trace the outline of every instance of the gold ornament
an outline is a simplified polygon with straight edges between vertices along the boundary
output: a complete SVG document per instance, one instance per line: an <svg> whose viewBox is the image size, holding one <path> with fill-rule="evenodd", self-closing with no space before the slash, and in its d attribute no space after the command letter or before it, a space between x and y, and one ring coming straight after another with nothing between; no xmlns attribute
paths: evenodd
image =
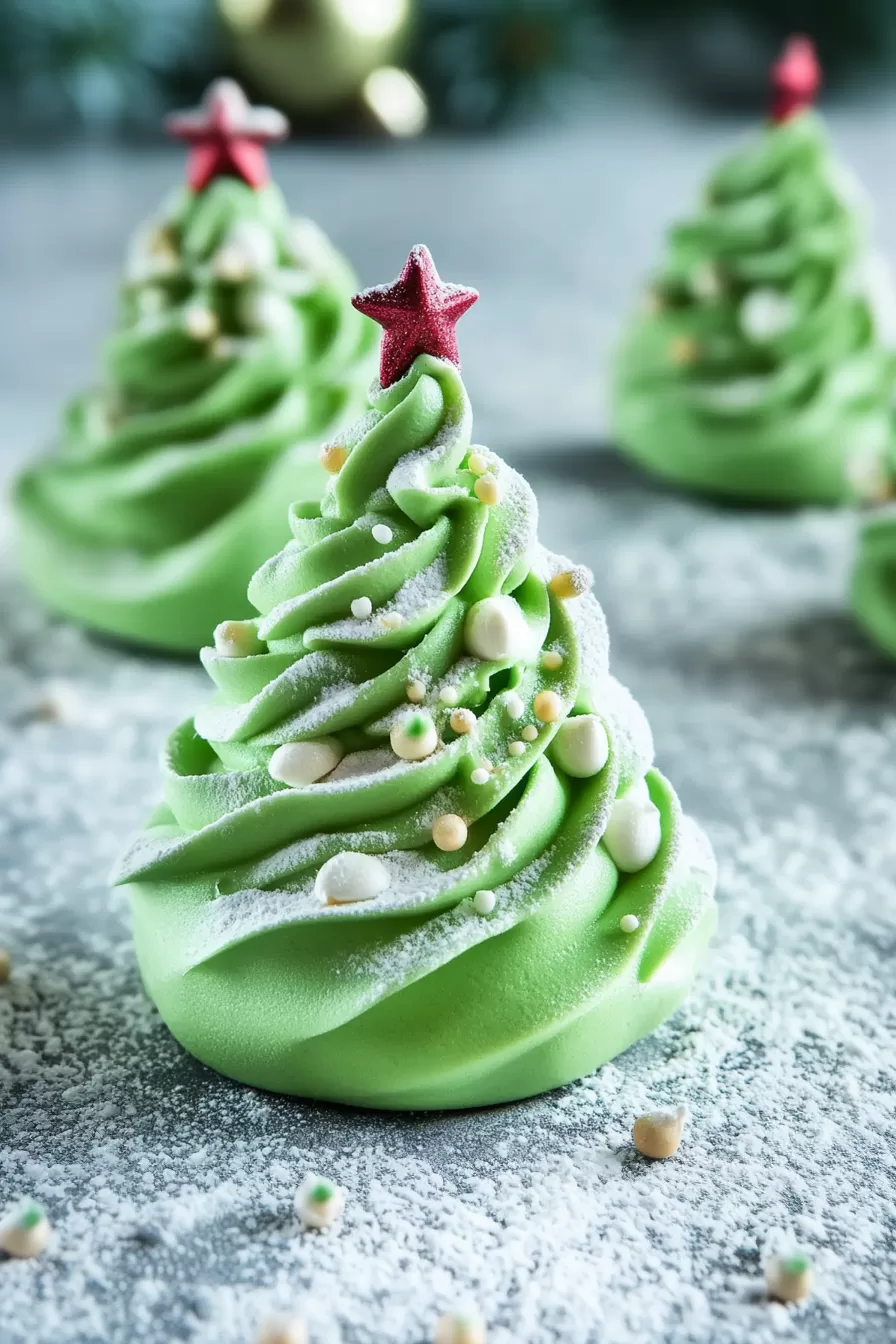
<svg viewBox="0 0 896 1344"><path fill-rule="evenodd" d="M229 30L240 66L267 99L298 117L326 117L361 99L367 79L384 69L393 71L407 49L412 8L411 0L218 0L218 8ZM400 90L387 90L395 103ZM389 132L402 133L388 125Z"/></svg>

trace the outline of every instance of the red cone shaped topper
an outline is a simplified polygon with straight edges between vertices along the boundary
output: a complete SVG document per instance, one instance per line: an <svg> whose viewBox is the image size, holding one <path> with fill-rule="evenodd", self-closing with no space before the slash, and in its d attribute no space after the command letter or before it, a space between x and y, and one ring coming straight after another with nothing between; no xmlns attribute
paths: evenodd
<svg viewBox="0 0 896 1344"><path fill-rule="evenodd" d="M199 192L218 176L237 176L256 190L268 182L268 167L263 145L283 138L290 130L286 118L273 108L250 106L240 86L230 79L218 79L209 86L198 109L173 113L166 120L166 128L172 136L186 141L191 147L187 170L188 184L194 191Z"/></svg>
<svg viewBox="0 0 896 1344"><path fill-rule="evenodd" d="M812 105L821 82L821 71L811 40L803 36L794 36L787 42L779 59L772 68L772 119L778 123L782 123L806 108Z"/></svg>
<svg viewBox="0 0 896 1344"><path fill-rule="evenodd" d="M448 360L460 367L455 327L457 322L479 297L475 289L444 283L440 278L428 248L422 244L413 248L399 277L390 284L371 288L355 296L352 301L354 307L380 324L384 330L381 350L380 379L382 387L388 387L406 373L418 354L427 354Z"/></svg>

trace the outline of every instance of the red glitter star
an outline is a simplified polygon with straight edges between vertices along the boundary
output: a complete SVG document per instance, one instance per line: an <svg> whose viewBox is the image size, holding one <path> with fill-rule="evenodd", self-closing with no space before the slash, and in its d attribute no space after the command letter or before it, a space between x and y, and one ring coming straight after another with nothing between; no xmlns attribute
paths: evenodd
<svg viewBox="0 0 896 1344"><path fill-rule="evenodd" d="M381 349L380 383L387 388L404 374L418 355L427 354L448 360L460 367L455 327L459 319L480 297L475 289L442 282L426 245L418 245L413 248L399 277L390 284L367 289L352 299L353 306L380 324L384 330Z"/></svg>
<svg viewBox="0 0 896 1344"><path fill-rule="evenodd" d="M779 59L773 67L771 75L773 92L771 114L775 123L782 123L812 104L821 82L821 72L811 40L803 36L794 36L787 42Z"/></svg>
<svg viewBox="0 0 896 1344"><path fill-rule="evenodd" d="M187 141L191 147L187 168L188 184L194 191L200 192L216 177L226 175L239 177L256 190L265 184L269 176L264 144L281 139L288 133L289 126L285 117L273 108L251 107L239 85L231 79L218 79L209 86L198 109L173 113L166 120L166 128L172 136Z"/></svg>

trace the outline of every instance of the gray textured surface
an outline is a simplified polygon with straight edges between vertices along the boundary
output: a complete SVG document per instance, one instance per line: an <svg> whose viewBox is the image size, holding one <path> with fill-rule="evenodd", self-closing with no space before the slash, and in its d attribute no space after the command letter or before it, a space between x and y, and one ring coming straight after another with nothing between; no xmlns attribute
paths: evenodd
<svg viewBox="0 0 896 1344"><path fill-rule="evenodd" d="M428 1338L436 1311L460 1296L479 1300L497 1341L638 1342L894 1340L894 948L896 944L896 678L854 631L843 604L853 521L833 514L769 515L722 509L662 493L597 446L604 418L597 371L669 215L685 207L733 128L700 129L647 113L616 114L580 131L506 143L278 153L276 171L292 204L313 214L354 258L366 283L391 277L413 241L428 241L445 278L478 285L484 297L460 328L477 436L528 472L541 498L543 540L592 565L611 628L613 669L642 701L655 731L658 761L710 833L721 860L721 932L699 990L670 1024L588 1082L522 1106L452 1117L378 1117L257 1095L219 1080L182 1055L141 997L121 899L103 885L110 860L156 796L156 751L165 730L206 692L199 668L119 651L46 619L20 589L9 554L0 571L0 943L12 946L17 973L0 998L0 1198L31 1192L48 1205L58 1235L40 1264L0 1262L0 1337L4 1344L111 1341L248 1343L261 1316L295 1303L311 1317L314 1339L407 1344ZM5 311L0 356L4 474L50 430L61 398L91 374L126 234L176 178L175 152L121 158L68 156L3 164L0 246ZM890 170L894 117L844 114L836 128L845 155L877 193L881 239L896 253L896 187ZM797 1314L759 1298L761 1260L771 1246L807 1243L821 1266L818 1296ZM681 1156L659 1168L632 1159L626 1132L639 1109L684 1098L693 1114ZM309 1165L336 1176L350 1192L343 1228L327 1237L301 1237L290 1218L291 1192ZM63 723L34 718L32 704L61 678L72 686Z"/></svg>

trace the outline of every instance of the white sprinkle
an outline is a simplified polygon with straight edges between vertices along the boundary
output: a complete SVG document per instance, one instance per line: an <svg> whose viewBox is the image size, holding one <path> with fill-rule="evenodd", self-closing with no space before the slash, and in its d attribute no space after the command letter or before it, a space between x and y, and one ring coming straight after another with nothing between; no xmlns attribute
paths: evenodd
<svg viewBox="0 0 896 1344"><path fill-rule="evenodd" d="M284 744L278 747L271 756L268 768L271 778L293 787L301 787L309 785L325 777L338 765L344 754L342 744L334 737L325 737L320 739Z"/></svg>
<svg viewBox="0 0 896 1344"><path fill-rule="evenodd" d="M489 914L494 910L496 903L496 897L493 891L487 889L483 889L476 892L473 901L473 905L476 913L484 916Z"/></svg>
<svg viewBox="0 0 896 1344"><path fill-rule="evenodd" d="M365 619L371 616L373 607L370 597L362 596L351 601L351 612L354 617L358 619Z"/></svg>
<svg viewBox="0 0 896 1344"><path fill-rule="evenodd" d="M371 534L374 540L380 544L385 545L389 543L393 538L393 533L391 528L384 524L376 524L372 529Z"/></svg>
<svg viewBox="0 0 896 1344"><path fill-rule="evenodd" d="M633 933L639 928L640 924L639 918L633 914L627 914L622 916L619 922L620 929L625 933Z"/></svg>
<svg viewBox="0 0 896 1344"><path fill-rule="evenodd" d="M521 731L521 737L527 742L531 742L536 740L538 735L538 729L534 724L530 724L523 727Z"/></svg>
<svg viewBox="0 0 896 1344"><path fill-rule="evenodd" d="M301 1317L292 1316L270 1319L262 1322L256 1335L255 1344L308 1344L309 1338L306 1323Z"/></svg>
<svg viewBox="0 0 896 1344"><path fill-rule="evenodd" d="M296 1193L294 1204L296 1214L306 1228L324 1229L330 1226L342 1213L345 1200L344 1192L331 1182L313 1173L307 1173Z"/></svg>
<svg viewBox="0 0 896 1344"><path fill-rule="evenodd" d="M514 740L509 743L508 750L509 755L513 757L519 757L525 752L526 748L525 742L518 740Z"/></svg>
<svg viewBox="0 0 896 1344"><path fill-rule="evenodd" d="M0 1221L0 1251L11 1257L24 1259L39 1256L47 1248L52 1236L51 1226L41 1206L27 1199L9 1211Z"/></svg>
<svg viewBox="0 0 896 1344"><path fill-rule="evenodd" d="M525 703L516 691L511 690L505 693L503 700L506 713L511 720L515 721L521 718L525 711Z"/></svg>
<svg viewBox="0 0 896 1344"><path fill-rule="evenodd" d="M391 886L390 872L378 857L354 851L343 851L327 860L318 871L315 883L315 894L324 904L345 904L373 899Z"/></svg>
<svg viewBox="0 0 896 1344"><path fill-rule="evenodd" d="M486 768L478 767L471 773L471 782L476 785L482 785L488 782L490 778L490 771Z"/></svg>
<svg viewBox="0 0 896 1344"><path fill-rule="evenodd" d="M407 682L406 687L406 693L407 699L413 703L420 703L425 699L426 689L424 683L418 679L412 679Z"/></svg>
<svg viewBox="0 0 896 1344"><path fill-rule="evenodd" d="M453 706L457 705L459 698L459 693L456 687L452 686L444 686L439 693L439 700L444 704L448 706Z"/></svg>
<svg viewBox="0 0 896 1344"><path fill-rule="evenodd" d="M500 595L481 600L473 605L467 615L464 630L465 645L468 652L481 659L514 662L526 657L532 646L532 633L518 604L512 597Z"/></svg>
<svg viewBox="0 0 896 1344"><path fill-rule="evenodd" d="M380 616L380 622L386 628L392 630L400 629L405 624L405 618L400 612L386 612Z"/></svg>

